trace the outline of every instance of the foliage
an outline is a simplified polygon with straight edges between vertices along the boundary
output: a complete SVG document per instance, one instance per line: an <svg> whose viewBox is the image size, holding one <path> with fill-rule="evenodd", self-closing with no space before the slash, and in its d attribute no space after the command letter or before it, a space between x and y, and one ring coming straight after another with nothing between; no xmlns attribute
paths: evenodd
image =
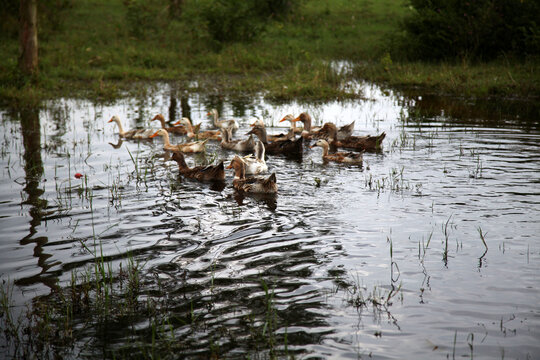
<svg viewBox="0 0 540 360"><path fill-rule="evenodd" d="M62 29L64 23L66 11L73 7L73 0L41 0L37 2L38 6L38 33L41 39L48 38L55 32ZM0 38L17 38L18 34L18 26L19 0L0 0Z"/></svg>
<svg viewBox="0 0 540 360"><path fill-rule="evenodd" d="M504 53L511 53L520 56L540 53L540 0L480 0L476 1L460 0L409 0L414 13L404 21L403 28L406 33L405 41L408 54L411 58L431 59L467 58L485 60L492 59Z"/></svg>
<svg viewBox="0 0 540 360"><path fill-rule="evenodd" d="M201 0L197 1L192 1L186 4L187 9L183 16L183 20L195 26L204 26L208 33L214 47L221 48L223 44L237 42L248 42L252 41L260 35L265 29L270 19L275 18L283 18L286 14L290 13L297 8L298 0L277 0L279 1L265 0Z"/></svg>
<svg viewBox="0 0 540 360"><path fill-rule="evenodd" d="M126 20L129 33L138 38L143 38L151 33L156 33L161 25L163 27L163 21L167 18L163 15L166 13L166 2L163 0L124 0L123 2L126 9Z"/></svg>
<svg viewBox="0 0 540 360"><path fill-rule="evenodd" d="M389 34L399 31L399 22L412 11L404 6L405 0L335 0L331 2L320 0L295 0L290 7L282 7L280 15L268 10L264 1L257 2L257 15L264 24L264 32L252 41L229 41L220 43L213 39L204 18L203 5L224 0L183 0L179 17L169 17L170 0L150 0L155 18L142 14L129 24L127 6L130 0L92 0L82 1L64 0L64 4L73 4L61 16L61 26L54 36L40 37L40 72L37 81L28 82L17 73L18 45L16 18L13 37L0 33L0 103L21 103L59 96L89 97L103 100L140 90L145 81L174 81L188 91L221 92L259 92L263 88L267 97L282 100L299 98L328 99L342 98L353 94L341 85L349 79L347 73L338 74L327 65L344 60L358 65L353 78L397 85L422 86L434 91L481 96L538 96L539 88L538 58L530 57L524 60L511 56L486 63L448 61L441 64L403 62L395 43L388 45ZM129 26L138 26L142 32L141 37L134 36ZM143 0L134 0L134 10L144 8ZM14 0L0 0L2 4ZM0 14L6 13L2 6Z"/></svg>

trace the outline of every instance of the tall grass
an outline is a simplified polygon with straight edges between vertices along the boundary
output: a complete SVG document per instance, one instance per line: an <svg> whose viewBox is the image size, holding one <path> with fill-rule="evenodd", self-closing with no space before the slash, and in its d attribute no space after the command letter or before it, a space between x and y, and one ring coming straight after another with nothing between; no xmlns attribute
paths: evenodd
<svg viewBox="0 0 540 360"><path fill-rule="evenodd" d="M347 60L357 64L354 78L388 82L393 85L422 85L437 91L484 95L513 94L528 95L538 92L537 60L500 61L488 64L444 64L406 63L393 60L395 47L389 39L399 30L399 22L412 11L405 5L405 0L357 1L339 1L306 0L302 5L283 16L272 19L254 41L223 42L217 50L197 1L184 1L183 16L168 18L164 1L151 1L156 17L133 17L140 9L126 6L124 1L91 0L75 2L63 12L62 26L40 42L40 75L37 84L21 85L15 73L17 61L18 45L16 37L4 38L0 45L0 99L11 102L23 96L27 100L65 94L108 99L121 96L122 90L137 91L136 82L149 80L176 81L183 87L193 91L204 91L211 87L226 91L257 92L263 87L271 98L282 99L306 98L311 99L332 99L352 96L340 87L349 78L344 74L337 74L326 65L333 60ZM133 21L137 29L145 29L144 34L133 34Z"/></svg>

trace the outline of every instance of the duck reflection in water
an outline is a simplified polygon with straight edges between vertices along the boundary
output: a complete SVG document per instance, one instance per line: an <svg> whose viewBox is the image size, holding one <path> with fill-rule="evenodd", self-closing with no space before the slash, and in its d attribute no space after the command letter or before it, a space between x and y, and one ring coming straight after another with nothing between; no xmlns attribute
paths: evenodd
<svg viewBox="0 0 540 360"><path fill-rule="evenodd" d="M245 194L249 194L249 199L254 199L257 203L261 203L267 206L269 210L274 211L277 209L277 194L252 193L247 193L240 191L235 190L232 196L239 206L243 206L247 195Z"/></svg>
<svg viewBox="0 0 540 360"><path fill-rule="evenodd" d="M116 144L109 142L109 146L110 144L114 149L118 149L122 146L123 142L123 139L120 137L119 136L118 141Z"/></svg>

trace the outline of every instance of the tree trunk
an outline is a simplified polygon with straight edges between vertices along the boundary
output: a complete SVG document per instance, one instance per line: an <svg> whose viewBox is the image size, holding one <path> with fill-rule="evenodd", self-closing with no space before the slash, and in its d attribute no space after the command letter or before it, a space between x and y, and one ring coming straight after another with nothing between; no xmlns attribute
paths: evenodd
<svg viewBox="0 0 540 360"><path fill-rule="evenodd" d="M20 0L19 24L20 49L19 67L22 72L27 75L33 75L38 73L38 47L37 24L37 0Z"/></svg>
<svg viewBox="0 0 540 360"><path fill-rule="evenodd" d="M177 18L181 17L184 0L170 0L169 7L169 14L171 18Z"/></svg>

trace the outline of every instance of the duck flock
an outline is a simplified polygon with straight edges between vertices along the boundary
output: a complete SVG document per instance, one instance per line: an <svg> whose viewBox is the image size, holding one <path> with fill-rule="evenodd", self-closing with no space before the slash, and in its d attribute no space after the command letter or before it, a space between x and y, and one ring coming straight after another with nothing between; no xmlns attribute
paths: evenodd
<svg viewBox="0 0 540 360"><path fill-rule="evenodd" d="M304 141L314 140L314 144L308 148L321 147L323 161L362 165L362 154L366 151L374 151L379 150L386 135L384 132L376 136L352 136L355 122L338 128L334 123L327 122L321 127L312 127L312 117L304 112L297 117L286 115L280 122L290 121L289 131L284 134L268 135L263 120L257 120L252 124L247 139L233 139L233 135L239 128L237 120L221 120L216 109L213 109L206 114L214 119L212 123L216 130L200 131L200 123L194 126L188 118L184 117L172 126L168 126L163 115L158 114L151 121L160 121L162 127L158 130L148 129L138 129L125 131L118 116L113 116L108 122L116 122L120 137L126 139L151 139L161 135L164 142L163 149L173 153L172 159L178 163L179 173L185 177L204 182L225 182L225 167L223 161L216 165L188 167L183 154L203 152L208 141L219 141L223 149L250 154L243 156L235 155L226 169L234 170L233 188L245 193L276 194L278 190L275 172L268 176L260 176L268 172L266 161L266 155L283 155L293 157L301 157L304 149ZM171 144L169 134L187 135L185 136L195 141L179 144ZM356 150L351 152L337 151L341 148ZM302 128L295 125L299 121L303 123Z"/></svg>

